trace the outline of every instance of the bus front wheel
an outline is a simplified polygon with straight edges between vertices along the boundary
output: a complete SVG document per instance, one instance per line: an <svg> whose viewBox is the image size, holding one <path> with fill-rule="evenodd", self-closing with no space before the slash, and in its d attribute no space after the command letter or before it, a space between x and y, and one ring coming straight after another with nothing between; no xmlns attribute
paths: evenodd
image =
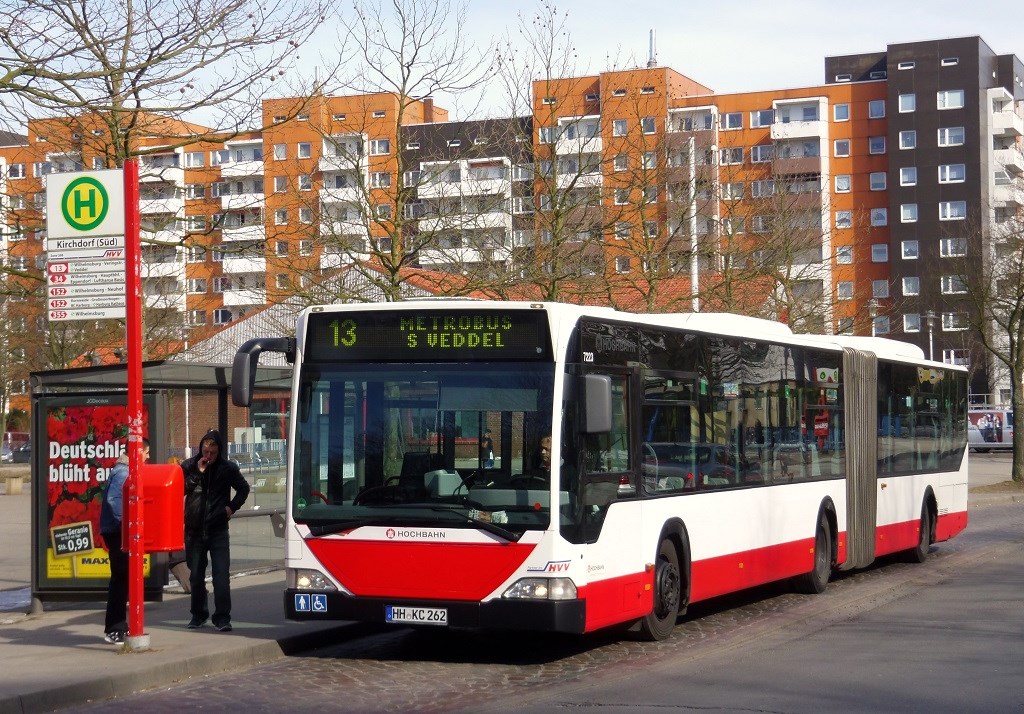
<svg viewBox="0 0 1024 714"><path fill-rule="evenodd" d="M640 621L640 633L643 638L650 641L659 641L668 638L674 627L679 613L682 594L682 581L678 553L674 544L666 538L660 545L654 573L654 599L652 611Z"/></svg>

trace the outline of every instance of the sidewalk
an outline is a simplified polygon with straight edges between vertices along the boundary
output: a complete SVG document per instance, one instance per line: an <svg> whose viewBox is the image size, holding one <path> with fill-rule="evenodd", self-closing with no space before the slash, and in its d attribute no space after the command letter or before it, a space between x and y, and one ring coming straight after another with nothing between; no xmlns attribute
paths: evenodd
<svg viewBox="0 0 1024 714"><path fill-rule="evenodd" d="M0 495L0 542L4 542L0 560L0 714L42 712L128 694L153 687L166 686L189 677L227 671L312 648L352 635L353 623L286 622L283 618L284 571L279 569L238 576L232 579L233 619L234 632L221 634L208 625L196 632L185 627L189 617L188 595L168 588L161 603L145 604L145 631L150 637L150 651L119 655L120 649L102 640L103 603L48 603L43 614L24 615L26 607L6 613L4 600L17 593L25 598L30 578L30 495ZM1009 479L1009 458L1005 455L971 455L970 508L1024 499L1024 491L1001 489L996 485Z"/></svg>

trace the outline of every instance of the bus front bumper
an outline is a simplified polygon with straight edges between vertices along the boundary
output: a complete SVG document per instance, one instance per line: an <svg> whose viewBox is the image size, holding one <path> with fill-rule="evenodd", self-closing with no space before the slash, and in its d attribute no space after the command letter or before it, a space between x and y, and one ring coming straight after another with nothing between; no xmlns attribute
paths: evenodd
<svg viewBox="0 0 1024 714"><path fill-rule="evenodd" d="M584 600L494 600L485 602L446 601L356 597L334 592L314 592L286 588L284 595L285 618L296 621L339 620L386 624L436 626L440 625L460 628L548 631L579 634L585 632L586 610ZM388 612L394 613L396 609L409 613L428 610L435 615L439 609L444 611L445 622L390 622Z"/></svg>

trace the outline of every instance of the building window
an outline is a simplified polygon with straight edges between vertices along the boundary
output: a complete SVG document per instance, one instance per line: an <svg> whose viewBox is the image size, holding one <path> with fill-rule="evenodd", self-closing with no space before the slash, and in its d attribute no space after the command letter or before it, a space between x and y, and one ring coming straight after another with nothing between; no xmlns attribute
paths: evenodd
<svg viewBox="0 0 1024 714"><path fill-rule="evenodd" d="M960 59L953 57L945 58L941 59L940 64L942 67L958 65Z"/></svg>
<svg viewBox="0 0 1024 714"><path fill-rule="evenodd" d="M641 126L643 134L654 134L656 130L656 124L655 119L652 115L651 117L645 117L641 118Z"/></svg>
<svg viewBox="0 0 1024 714"><path fill-rule="evenodd" d="M902 259L906 260L916 260L919 256L919 244L918 240L914 239L912 240L905 240L901 242Z"/></svg>
<svg viewBox="0 0 1024 714"><path fill-rule="evenodd" d="M645 235L650 239L654 239L658 238L660 231L658 221L646 221L644 224Z"/></svg>
<svg viewBox="0 0 1024 714"><path fill-rule="evenodd" d="M391 174L387 172L375 172L370 174L371 186L375 188L385 188L391 186Z"/></svg>
<svg viewBox="0 0 1024 714"><path fill-rule="evenodd" d="M375 217L380 220L390 220L392 216L392 208L391 204L376 204L374 208Z"/></svg>
<svg viewBox="0 0 1024 714"><path fill-rule="evenodd" d="M611 94L615 97L625 97L627 92L625 88L614 88Z"/></svg>
<svg viewBox="0 0 1024 714"><path fill-rule="evenodd" d="M386 111L382 110L378 110L373 112L372 116L374 117L372 118L385 118L386 116Z"/></svg>
<svg viewBox="0 0 1024 714"><path fill-rule="evenodd" d="M25 164L23 163L15 163L8 166L8 177L11 179L21 179L26 177Z"/></svg>
<svg viewBox="0 0 1024 714"><path fill-rule="evenodd" d="M872 298L889 298L889 286L888 281L883 279L884 280L872 280Z"/></svg>
<svg viewBox="0 0 1024 714"><path fill-rule="evenodd" d="M882 191L886 190L887 184L887 176L885 172L872 172L869 176L869 186L871 191Z"/></svg>
<svg viewBox="0 0 1024 714"><path fill-rule="evenodd" d="M964 257L967 253L967 239L960 237L953 238L940 239L940 256L945 258L950 257Z"/></svg>
<svg viewBox="0 0 1024 714"><path fill-rule="evenodd" d="M850 139L839 139L834 141L834 157L846 157L850 156Z"/></svg>
<svg viewBox="0 0 1024 714"><path fill-rule="evenodd" d="M942 110L963 108L965 95L964 90L945 90L937 92L937 109Z"/></svg>
<svg viewBox="0 0 1024 714"><path fill-rule="evenodd" d="M284 193L287 189L287 177L283 176L274 176L274 193Z"/></svg>
<svg viewBox="0 0 1024 714"><path fill-rule="evenodd" d="M275 244L275 252L276 256L281 257L286 257L289 252L289 245L287 241L277 241Z"/></svg>
<svg viewBox="0 0 1024 714"><path fill-rule="evenodd" d="M299 207L299 219L301 223L307 224L312 223L313 217L313 213L312 208L308 207Z"/></svg>
<svg viewBox="0 0 1024 714"><path fill-rule="evenodd" d="M837 295L837 300L852 300L854 296L854 283L851 281L842 281L837 283L836 289Z"/></svg>
<svg viewBox="0 0 1024 714"><path fill-rule="evenodd" d="M774 193L774 180L760 180L752 182L752 197L757 198L766 198L772 196Z"/></svg>
<svg viewBox="0 0 1024 714"><path fill-rule="evenodd" d="M311 144L309 143L303 142L298 144L297 153L297 158L301 159L310 158L311 156Z"/></svg>
<svg viewBox="0 0 1024 714"><path fill-rule="evenodd" d="M842 318L837 321L836 328L837 334L844 335L853 335L854 333L855 322L853 318Z"/></svg>
<svg viewBox="0 0 1024 714"><path fill-rule="evenodd" d="M460 147L461 145L461 140L459 139L452 139L447 142L448 147L455 148Z"/></svg>
<svg viewBox="0 0 1024 714"><path fill-rule="evenodd" d="M737 165L743 163L743 147L731 147L720 149L720 165Z"/></svg>
<svg viewBox="0 0 1024 714"><path fill-rule="evenodd" d="M904 62L899 62L897 66L898 70L911 70L915 68L915 61L902 61Z"/></svg>
<svg viewBox="0 0 1024 714"><path fill-rule="evenodd" d="M627 121L624 119L615 119L612 123L612 135L615 137L623 137L627 135Z"/></svg>
<svg viewBox="0 0 1024 714"><path fill-rule="evenodd" d="M960 276L956 275L947 275L941 277L941 290L942 294L963 294L967 293L967 288L966 284Z"/></svg>
<svg viewBox="0 0 1024 714"><path fill-rule="evenodd" d="M617 205L626 205L629 201L629 190L625 188L616 188L614 194L614 203Z"/></svg>
<svg viewBox="0 0 1024 714"><path fill-rule="evenodd" d="M642 165L643 169L647 170L651 170L656 168L656 152L645 152L642 157Z"/></svg>
<svg viewBox="0 0 1024 714"><path fill-rule="evenodd" d="M416 141L407 142L406 147L407 150L416 150L420 149L420 142Z"/></svg>
<svg viewBox="0 0 1024 714"><path fill-rule="evenodd" d="M203 199L205 196L205 186L201 184L190 184L186 186L186 199Z"/></svg>
<svg viewBox="0 0 1024 714"><path fill-rule="evenodd" d="M873 325L872 330L874 335L884 335L890 333L890 324L888 316L878 316L873 319Z"/></svg>
<svg viewBox="0 0 1024 714"><path fill-rule="evenodd" d="M554 127L546 126L541 126L538 130L539 143L548 144L554 141L555 134Z"/></svg>
<svg viewBox="0 0 1024 714"><path fill-rule="evenodd" d="M904 167L900 169L900 186L913 186L917 184L917 171L916 167Z"/></svg>
<svg viewBox="0 0 1024 714"><path fill-rule="evenodd" d="M883 263L888 262L888 244L873 244L871 247L871 261L874 263Z"/></svg>
<svg viewBox="0 0 1024 714"><path fill-rule="evenodd" d="M900 211L900 219L902 223L910 223L917 222L918 218L918 207L916 203L909 204L901 204Z"/></svg>
<svg viewBox="0 0 1024 714"><path fill-rule="evenodd" d="M899 146L901 150L914 149L916 148L916 130L906 130L904 131L900 131L899 136Z"/></svg>
<svg viewBox="0 0 1024 714"><path fill-rule="evenodd" d="M723 200L738 200L743 198L745 187L743 182L722 183L722 196Z"/></svg>
<svg viewBox="0 0 1024 714"><path fill-rule="evenodd" d="M959 365L966 367L970 367L970 351L966 349L943 349L942 359L944 363ZM1010 397L1008 388L999 391L1004 401L1008 401Z"/></svg>
<svg viewBox="0 0 1024 714"><path fill-rule="evenodd" d="M947 312L942 314L941 318L943 331L960 331L967 330L969 326L969 322L965 313Z"/></svg>
<svg viewBox="0 0 1024 714"><path fill-rule="evenodd" d="M289 283L288 274L284 273L279 273L275 275L275 285L277 289L285 289L289 287Z"/></svg>
<svg viewBox="0 0 1024 714"><path fill-rule="evenodd" d="M853 246L836 246L836 263L842 265L853 264Z"/></svg>
<svg viewBox="0 0 1024 714"><path fill-rule="evenodd" d="M645 95L654 94L655 90L654 86L645 86L640 89L640 94Z"/></svg>
<svg viewBox="0 0 1024 714"><path fill-rule="evenodd" d="M622 274L629 273L631 268L631 259L627 256L619 256L615 258L615 272Z"/></svg>
<svg viewBox="0 0 1024 714"><path fill-rule="evenodd" d="M961 183L965 181L966 173L964 164L946 164L938 166L938 177L939 183Z"/></svg>
<svg viewBox="0 0 1024 714"><path fill-rule="evenodd" d="M630 240L632 229L632 224L625 222L615 223L615 238L618 240Z"/></svg>
<svg viewBox="0 0 1024 714"><path fill-rule="evenodd" d="M742 129L743 124L742 119L742 112L725 113L722 118L722 123L723 129L729 130Z"/></svg>
<svg viewBox="0 0 1024 714"><path fill-rule="evenodd" d="M213 282L213 293L221 293L232 290L231 278L228 276L220 276L218 277L214 277Z"/></svg>
<svg viewBox="0 0 1024 714"><path fill-rule="evenodd" d="M838 193L846 193L851 191L851 175L835 175L835 191Z"/></svg>
<svg viewBox="0 0 1024 714"><path fill-rule="evenodd" d="M842 103L844 104L836 104L833 109L834 121L839 122L849 121L850 115L850 109L849 104Z"/></svg>
<svg viewBox="0 0 1024 714"><path fill-rule="evenodd" d="M908 113L916 111L916 94L900 94L898 98L899 113Z"/></svg>
<svg viewBox="0 0 1024 714"><path fill-rule="evenodd" d="M875 136L873 137L869 137L869 154L886 154L886 136Z"/></svg>
<svg viewBox="0 0 1024 714"><path fill-rule="evenodd" d="M754 163L763 163L772 161L774 158L774 145L756 145L751 148L751 161Z"/></svg>
<svg viewBox="0 0 1024 714"><path fill-rule="evenodd" d="M774 111L770 109L766 110L756 110L750 112L750 121L751 128L757 128L770 126L774 121Z"/></svg>
<svg viewBox="0 0 1024 714"><path fill-rule="evenodd" d="M190 168L197 168L204 167L205 163L205 157L204 152L186 152L186 166Z"/></svg>
<svg viewBox="0 0 1024 714"><path fill-rule="evenodd" d="M312 190L312 183L310 175L298 175L298 185L300 191L308 191Z"/></svg>
<svg viewBox="0 0 1024 714"><path fill-rule="evenodd" d="M207 292L207 280L204 278L195 278L188 281L188 292L191 294L203 294Z"/></svg>
<svg viewBox="0 0 1024 714"><path fill-rule="evenodd" d="M868 118L870 119L885 118L885 100L870 100L868 104Z"/></svg>
<svg viewBox="0 0 1024 714"><path fill-rule="evenodd" d="M919 277L904 277L902 280L902 294L905 296L915 296L920 294L920 281Z"/></svg>
<svg viewBox="0 0 1024 714"><path fill-rule="evenodd" d="M906 333L920 332L921 328L921 319L920 314L917 313L903 314L903 331Z"/></svg>
<svg viewBox="0 0 1024 714"><path fill-rule="evenodd" d="M965 220L967 215L966 201L947 201L939 203L939 216L940 220Z"/></svg>
<svg viewBox="0 0 1024 714"><path fill-rule="evenodd" d="M232 320L232 312L228 309L221 308L213 311L215 325L222 325L229 324Z"/></svg>
<svg viewBox="0 0 1024 714"><path fill-rule="evenodd" d="M189 312L189 324L192 326L202 326L206 324L207 320L207 314L205 310L193 310Z"/></svg>
<svg viewBox="0 0 1024 714"><path fill-rule="evenodd" d="M370 155L388 155L390 152L390 139L374 139L370 141Z"/></svg>
<svg viewBox="0 0 1024 714"><path fill-rule="evenodd" d="M628 154L619 154L614 157L613 162L613 167L614 171L624 171L628 169Z"/></svg>
<svg viewBox="0 0 1024 714"><path fill-rule="evenodd" d="M938 145L943 147L948 146L956 146L963 145L965 140L965 132L964 127L948 127L938 129Z"/></svg>
<svg viewBox="0 0 1024 714"><path fill-rule="evenodd" d="M852 211L846 210L835 211L835 225L837 229L843 229L852 227Z"/></svg>
<svg viewBox="0 0 1024 714"><path fill-rule="evenodd" d="M286 225L288 222L288 213L287 209L275 209L274 215L275 225Z"/></svg>

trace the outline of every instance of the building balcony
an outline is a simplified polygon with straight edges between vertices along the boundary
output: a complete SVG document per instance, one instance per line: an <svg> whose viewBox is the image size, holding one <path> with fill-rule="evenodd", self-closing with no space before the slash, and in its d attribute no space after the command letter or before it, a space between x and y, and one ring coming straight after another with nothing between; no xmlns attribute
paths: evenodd
<svg viewBox="0 0 1024 714"><path fill-rule="evenodd" d="M178 258L169 261L147 262L143 261L141 273L143 279L152 278L183 278L185 265L183 258Z"/></svg>
<svg viewBox="0 0 1024 714"><path fill-rule="evenodd" d="M222 178L240 178L256 176L260 176L264 174L264 165L262 160L250 160L248 161L239 161L221 164L221 174Z"/></svg>
<svg viewBox="0 0 1024 714"><path fill-rule="evenodd" d="M1007 183L998 183L993 187L992 198L997 207L1019 207L1024 205L1024 192L1019 184L1012 182Z"/></svg>
<svg viewBox="0 0 1024 714"><path fill-rule="evenodd" d="M578 188L601 187L603 184L603 178L602 174L598 172L584 174L578 174L558 175L556 178L556 185L559 190L565 190L571 188Z"/></svg>
<svg viewBox="0 0 1024 714"><path fill-rule="evenodd" d="M462 181L452 181L439 180L435 181L424 181L416 186L417 197L421 200L426 199L455 197L464 195L465 191L465 183Z"/></svg>
<svg viewBox="0 0 1024 714"><path fill-rule="evenodd" d="M168 227L154 230L143 227L140 232L141 240L155 243L170 244L180 244L185 234L185 230L170 226ZM143 248L143 256L145 259L145 248Z"/></svg>
<svg viewBox="0 0 1024 714"><path fill-rule="evenodd" d="M556 142L555 147L556 154L561 155L576 155L594 153L601 153L603 150L603 139L599 136L592 137L582 137L574 139L559 138Z"/></svg>
<svg viewBox="0 0 1024 714"><path fill-rule="evenodd" d="M461 182L461 190L463 195L510 195L511 191L511 183L507 178L487 179L475 179L470 177Z"/></svg>
<svg viewBox="0 0 1024 714"><path fill-rule="evenodd" d="M235 227L222 227L222 240L226 242L245 241L263 241L266 237L265 229L262 223Z"/></svg>
<svg viewBox="0 0 1024 714"><path fill-rule="evenodd" d="M183 312L186 308L186 296L183 289L181 292L171 293L160 293L144 294L144 300L147 308L153 308Z"/></svg>
<svg viewBox="0 0 1024 714"><path fill-rule="evenodd" d="M1008 148L1004 149L995 149L993 159L996 166L1003 168L1008 172L1012 172L1018 174L1024 172L1024 152L1016 148Z"/></svg>
<svg viewBox="0 0 1024 714"><path fill-rule="evenodd" d="M822 169L822 158L819 156L804 156L806 157L783 158L776 158L772 164L772 171L774 175L820 174Z"/></svg>
<svg viewBox="0 0 1024 714"><path fill-rule="evenodd" d="M428 216L420 219L418 224L421 232L437 232L453 230L497 229L501 228L511 230L511 216L504 212L488 212L490 213L460 214L432 218Z"/></svg>
<svg viewBox="0 0 1024 714"><path fill-rule="evenodd" d="M185 173L183 167L173 166L150 166L140 165L139 170L139 180L143 183L170 183L180 186L184 186L184 177Z"/></svg>
<svg viewBox="0 0 1024 714"><path fill-rule="evenodd" d="M361 190L357 187L339 188L329 188L325 187L320 189L319 194L322 203L342 203L352 205L360 205L363 203Z"/></svg>
<svg viewBox="0 0 1024 714"><path fill-rule="evenodd" d="M367 161L365 156L357 158L353 157L335 156L322 155L318 161L318 169L322 172L349 172L357 170L361 173L365 174L368 166Z"/></svg>
<svg viewBox="0 0 1024 714"><path fill-rule="evenodd" d="M223 210L232 210L259 209L264 207L265 203L265 193L250 193L234 194L221 196L221 205Z"/></svg>
<svg viewBox="0 0 1024 714"><path fill-rule="evenodd" d="M266 262L265 258L248 257L225 257L222 262L222 271L226 274L231 274L235 275L252 273L265 274L266 270Z"/></svg>
<svg viewBox="0 0 1024 714"><path fill-rule="evenodd" d="M168 198L140 199L139 204L140 213L144 215L161 214L183 214L184 206L184 199L179 197L172 197Z"/></svg>
<svg viewBox="0 0 1024 714"><path fill-rule="evenodd" d="M251 306L262 305L266 303L266 291L264 287L257 289L241 289L224 291L222 294L223 305L227 307L238 306Z"/></svg>
<svg viewBox="0 0 1024 714"><path fill-rule="evenodd" d="M366 229L361 219L354 218L350 220L325 220L321 221L321 231L324 236L340 236L365 235Z"/></svg>
<svg viewBox="0 0 1024 714"><path fill-rule="evenodd" d="M775 141L815 137L824 139L828 134L828 122L815 120L813 121L802 121L776 122L771 125L771 138Z"/></svg>
<svg viewBox="0 0 1024 714"><path fill-rule="evenodd" d="M992 117L993 134L999 136L1019 136L1024 135L1024 118L1012 111L1007 110L995 112Z"/></svg>
<svg viewBox="0 0 1024 714"><path fill-rule="evenodd" d="M505 262L510 258L511 250L504 248L492 248L480 249L465 247L445 249L439 248L422 249L417 252L417 256L422 267L426 269L436 266L442 268L456 264L461 265L479 263Z"/></svg>

